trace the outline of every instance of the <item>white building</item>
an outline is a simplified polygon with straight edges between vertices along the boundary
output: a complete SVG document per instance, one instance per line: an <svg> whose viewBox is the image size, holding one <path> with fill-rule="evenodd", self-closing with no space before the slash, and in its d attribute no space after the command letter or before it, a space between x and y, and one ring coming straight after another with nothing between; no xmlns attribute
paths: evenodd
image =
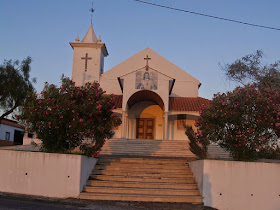
<svg viewBox="0 0 280 210"><path fill-rule="evenodd" d="M117 109L113 110L122 118L122 125L115 129L115 138L138 139L182 140L187 139L184 129L183 123L194 126L195 121L199 115L199 111L203 104L209 103L209 100L202 98L198 96L198 90L201 84L198 80L181 69L149 48L147 48L131 57L104 73L104 57L108 56L108 52L105 43L101 43L101 37L97 38L92 25L91 25L83 39L80 41L78 35L74 42L69 42L73 49L73 59L72 80L79 86L83 85L88 82L98 81L107 94L114 94L117 98Z"/></svg>
<svg viewBox="0 0 280 210"><path fill-rule="evenodd" d="M10 144L5 144L4 140L5 141L13 142L15 144L19 144L17 145L23 144L24 126L15 121L7 119L2 119L0 125L0 136L1 144L4 145L8 145Z"/></svg>

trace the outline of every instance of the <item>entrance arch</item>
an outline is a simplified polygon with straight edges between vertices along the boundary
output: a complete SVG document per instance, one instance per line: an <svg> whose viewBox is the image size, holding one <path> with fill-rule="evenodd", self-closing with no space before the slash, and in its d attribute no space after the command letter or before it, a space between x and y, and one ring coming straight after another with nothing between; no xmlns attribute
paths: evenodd
<svg viewBox="0 0 280 210"><path fill-rule="evenodd" d="M164 103L161 97L156 93L152 91L148 90L143 90L136 92L128 99L127 104L127 108L129 109L135 104L141 101L151 101L155 103L160 106L163 111L164 109Z"/></svg>
<svg viewBox="0 0 280 210"><path fill-rule="evenodd" d="M143 139L163 139L164 137L163 131L163 127L164 119L163 121L164 111L164 103L160 96L156 93L152 91L146 90L142 90L135 93L128 99L127 104L127 137L131 139L136 139L134 138Z"/></svg>

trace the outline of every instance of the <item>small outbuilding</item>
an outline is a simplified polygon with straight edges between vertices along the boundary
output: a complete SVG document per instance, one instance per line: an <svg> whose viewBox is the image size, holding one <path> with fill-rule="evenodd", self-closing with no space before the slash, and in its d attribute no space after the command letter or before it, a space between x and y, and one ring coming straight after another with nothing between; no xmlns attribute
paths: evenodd
<svg viewBox="0 0 280 210"><path fill-rule="evenodd" d="M23 143L24 130L24 126L20 124L16 121L8 119L2 119L0 122L0 146L20 145L24 144Z"/></svg>

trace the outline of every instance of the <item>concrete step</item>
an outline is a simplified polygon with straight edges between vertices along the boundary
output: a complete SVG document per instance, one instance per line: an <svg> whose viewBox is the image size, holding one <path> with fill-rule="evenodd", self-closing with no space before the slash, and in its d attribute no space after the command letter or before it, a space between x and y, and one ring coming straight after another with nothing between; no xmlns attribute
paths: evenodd
<svg viewBox="0 0 280 210"><path fill-rule="evenodd" d="M197 189L197 184L193 183L186 184L178 183L159 183L139 182L129 182L121 181L123 182L115 181L104 181L88 180L87 182L87 186L110 187L117 187L136 188L148 188L169 189L187 189L185 190Z"/></svg>
<svg viewBox="0 0 280 210"><path fill-rule="evenodd" d="M176 147L170 148L169 147L169 146L165 148L152 148L148 146L146 147L142 147L144 148L138 147L137 149L137 145L133 146L133 147L131 146L126 148L120 147L103 147L102 150L116 150L125 151L129 150L134 151L142 151L144 150L150 152L163 151L167 152L165 151L171 151L176 152L176 151L180 152L184 152L189 151L189 148L185 147L187 148L182 147L174 148Z"/></svg>
<svg viewBox="0 0 280 210"><path fill-rule="evenodd" d="M127 171L111 170L93 170L92 175L109 175L126 176L131 176L135 177L137 176L141 177L145 176L154 177L165 177L182 178L193 177L193 175L191 172L187 173L171 173L173 172L168 173L152 172L139 172L131 171L133 172Z"/></svg>
<svg viewBox="0 0 280 210"><path fill-rule="evenodd" d="M144 163L145 162L140 163L134 162L103 162L99 161L98 160L97 165L111 166L115 166L131 167L137 166L135 167L155 168L187 168L189 167L188 163L164 163L166 162L158 163L154 163L150 162Z"/></svg>
<svg viewBox="0 0 280 210"><path fill-rule="evenodd" d="M101 157L98 161L87 182L87 184L80 196L81 199L106 200L131 201L146 202L178 202L201 203L202 201L198 188L188 164L187 160L181 158L182 154L179 154L180 159L173 158L165 158L123 157L117 156L118 158L110 156ZM146 151L138 151L139 154L143 154ZM154 153L157 155L161 153Z"/></svg>
<svg viewBox="0 0 280 210"><path fill-rule="evenodd" d="M189 146L185 145L178 145L180 144L176 145L172 144L164 145L158 145L142 144L133 144L113 145L108 144L103 147L104 148L118 148L123 149L123 146L128 146L128 148L137 148L135 149L139 148L144 149L142 148L159 149L174 149L174 148L178 149L189 148Z"/></svg>
<svg viewBox="0 0 280 210"><path fill-rule="evenodd" d="M123 142L124 143L130 142L128 143L131 144L135 144L139 143L144 144L142 143L153 144L157 144L155 145L164 144L184 144L189 142L186 140L164 140L148 139L109 139L111 140L107 140L106 143L115 143L119 144Z"/></svg>
<svg viewBox="0 0 280 210"><path fill-rule="evenodd" d="M108 140L105 144L100 154L103 155L116 155L139 156L162 157L178 157L193 158L197 158L194 154L190 152L188 141L184 140L166 140L132 139L115 139L113 140Z"/></svg>
<svg viewBox="0 0 280 210"><path fill-rule="evenodd" d="M145 150L141 151L135 151L127 149L128 150L123 151L119 150L102 150L102 155L128 155L135 156L137 155L155 157L186 157L195 157L195 155L193 153L189 152L169 151L158 151L150 152Z"/></svg>
<svg viewBox="0 0 280 210"><path fill-rule="evenodd" d="M178 147L180 146L185 147L189 147L189 144L186 142L175 142L173 143L170 141L171 142L165 141L158 142L152 141L147 142L143 141L133 141L128 140L124 141L121 141L123 142L117 141L111 141L113 142L107 141L105 146L111 146L120 147L124 145L133 145L144 146L149 146L157 148L160 147L166 147L171 145L175 147L177 146Z"/></svg>
<svg viewBox="0 0 280 210"><path fill-rule="evenodd" d="M202 203L202 199L201 196L188 196L184 195L178 196L179 195L174 196L168 195L153 195L133 194L134 195L128 194L123 194L103 193L89 193L85 192L80 194L80 199L102 200L109 200L128 201L149 202L174 202L195 203Z"/></svg>
<svg viewBox="0 0 280 210"><path fill-rule="evenodd" d="M118 139L114 138L116 139L110 139L106 141L109 142L126 142L128 141L132 143L143 142L147 143L151 142L164 143L173 143L188 142L187 140L165 140L149 139Z"/></svg>
<svg viewBox="0 0 280 210"><path fill-rule="evenodd" d="M193 153L189 152L179 153L177 151L171 152L172 151L163 152L155 152L137 151L118 151L120 150L113 151L109 150L111 151L102 150L100 154L103 155L114 155L131 156L142 156L159 157L184 157L188 158L188 157L192 158L196 158L196 157Z"/></svg>
<svg viewBox="0 0 280 210"><path fill-rule="evenodd" d="M186 177L188 178L177 178L159 177L160 178L145 176L141 177L123 176L118 176L100 175L90 175L89 179L94 180L114 181L121 181L140 182L150 182L173 183L195 183L195 182L194 178Z"/></svg>
<svg viewBox="0 0 280 210"><path fill-rule="evenodd" d="M189 149L189 147L183 146L179 146L181 145L176 146L168 145L159 147L155 147L148 145L129 145L129 147L125 148L121 146L106 146L102 148L105 149L119 149L123 150L128 149L135 149L136 151L139 150L148 149L146 148L153 150L171 150L176 151L174 150L184 151L185 149Z"/></svg>
<svg viewBox="0 0 280 210"><path fill-rule="evenodd" d="M117 162L134 163L143 163L147 164L152 163L159 163L172 164L176 164L180 163L184 164L188 163L187 160L175 159L160 159L142 158L109 158L103 157L98 160L99 163L106 163L108 162L113 163Z"/></svg>
<svg viewBox="0 0 280 210"><path fill-rule="evenodd" d="M101 165L119 165L127 164L132 165L151 165L149 166L156 165L165 165L167 167L171 165L178 166L187 166L189 165L187 161L183 162L167 162L163 161L159 162L155 161L139 161L139 163L136 159L134 162L130 161L131 162L125 161L106 161L98 160L98 164Z"/></svg>
<svg viewBox="0 0 280 210"><path fill-rule="evenodd" d="M151 169L149 168L156 169L170 169L168 170L177 169L189 169L189 166L187 165L169 165L153 164L141 164L125 163L121 163L112 165L108 164L101 164L97 163L96 166L109 167L109 165L112 169L113 167L118 168L128 168L126 167L136 168L141 167L143 169Z"/></svg>
<svg viewBox="0 0 280 210"><path fill-rule="evenodd" d="M167 189L149 188L151 189L143 188L135 188L115 187L93 187L87 186L84 188L84 192L104 193L108 193L125 194L136 194L155 195L194 195L198 196L200 195L199 190L195 190L175 189Z"/></svg>
<svg viewBox="0 0 280 210"><path fill-rule="evenodd" d="M146 167L140 168L135 166L135 167L116 166L112 166L96 165L94 169L97 170L110 170L123 171L127 171L144 172L170 172L183 173L187 173L191 172L191 169L189 167L181 168L173 168L171 171L170 168L163 168L165 167L159 168Z"/></svg>

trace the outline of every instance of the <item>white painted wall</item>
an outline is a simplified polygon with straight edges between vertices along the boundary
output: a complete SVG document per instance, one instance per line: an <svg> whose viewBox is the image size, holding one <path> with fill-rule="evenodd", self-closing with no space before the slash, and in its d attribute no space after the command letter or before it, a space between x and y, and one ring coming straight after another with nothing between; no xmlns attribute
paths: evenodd
<svg viewBox="0 0 280 210"><path fill-rule="evenodd" d="M280 209L280 183L279 179L280 171L280 163L247 162L233 161L209 160L199 160L197 161L190 162L190 166L192 170L203 198L204 205L212 207L221 210L225 209L230 210L258 210L268 209L273 210Z"/></svg>
<svg viewBox="0 0 280 210"><path fill-rule="evenodd" d="M14 134L15 130L23 131L23 129L17 128L14 127L9 125L1 124L0 127L0 139L3 140L7 140L5 139L6 135L6 132L10 132L10 137L9 141L12 141L13 143L14 139Z"/></svg>
<svg viewBox="0 0 280 210"><path fill-rule="evenodd" d="M171 140L189 140L186 134L185 133L185 129L183 128L179 128L178 125L177 115L180 114L186 114L186 119L185 121L186 125L191 126L192 126L194 130L196 129L195 125L195 121L198 117L199 116L199 112L189 111L184 111L176 112L172 111L174 112L169 112L168 121L168 128L169 132L168 133L168 139Z"/></svg>
<svg viewBox="0 0 280 210"><path fill-rule="evenodd" d="M77 197L84 186L98 159L77 155L59 154L51 153L31 152L4 150L0 150L0 191L4 192L24 194L41 196L65 198L70 197Z"/></svg>
<svg viewBox="0 0 280 210"><path fill-rule="evenodd" d="M101 58L101 47L74 47L73 58L72 81L73 80L76 84L77 86L81 86L87 83L87 82L91 82L95 81L99 82L100 70L101 66L102 66L100 58ZM85 60L84 60L80 58L85 57L86 53L88 53L88 57L92 59L87 61L87 70L85 73ZM78 43L76 44L80 44L82 43ZM95 45L98 46L98 44Z"/></svg>
<svg viewBox="0 0 280 210"><path fill-rule="evenodd" d="M135 89L135 70L145 67L146 63L144 59L147 55L152 59L149 62L149 66L154 69L162 73L161 75L159 72L158 85L158 90L154 92L156 92L165 100L160 93L164 88L169 89L169 81L165 82L164 80L173 78L176 79L171 96L176 97L198 97L198 86L200 83L197 79L193 77L186 72L163 57L151 49L147 48L134 55L116 66L102 74L100 80L101 87L109 94L121 94L120 88L117 80L117 76L123 78L123 76L132 72L133 77L125 77L124 80L125 85L123 86L129 85L130 81L132 83L131 88L128 88L129 91L136 92ZM124 96L128 96L133 95L129 92L124 92ZM164 79L162 74L169 76ZM167 94L169 93L167 89ZM124 98L125 102L126 101L125 97Z"/></svg>
<svg viewBox="0 0 280 210"><path fill-rule="evenodd" d="M136 89L135 85L136 79L136 72L132 73L122 77L124 79L124 83L123 98L122 109L125 110L127 106L127 103L131 96L135 93L141 91L140 89ZM158 74L158 89L156 90L148 90L154 92L162 99L166 111L168 111L169 101L169 82L170 78L166 77L166 76L159 73ZM148 73L152 72L152 70L149 70ZM104 88L106 91L105 87Z"/></svg>

